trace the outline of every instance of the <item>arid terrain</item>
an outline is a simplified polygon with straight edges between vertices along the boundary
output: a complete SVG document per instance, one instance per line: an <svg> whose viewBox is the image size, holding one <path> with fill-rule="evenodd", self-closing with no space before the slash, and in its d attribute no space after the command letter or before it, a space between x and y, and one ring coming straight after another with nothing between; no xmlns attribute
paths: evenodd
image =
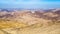
<svg viewBox="0 0 60 34"><path fill-rule="evenodd" d="M60 34L60 9L55 9L41 10L10 10L12 11L5 9L1 9L0 12L0 34Z"/></svg>

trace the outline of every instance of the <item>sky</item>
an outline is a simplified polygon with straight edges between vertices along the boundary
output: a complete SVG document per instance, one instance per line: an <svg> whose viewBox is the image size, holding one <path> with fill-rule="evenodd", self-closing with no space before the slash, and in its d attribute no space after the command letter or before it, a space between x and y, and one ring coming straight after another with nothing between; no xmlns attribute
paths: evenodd
<svg viewBox="0 0 60 34"><path fill-rule="evenodd" d="M60 0L0 0L0 8L22 8L31 9L35 8L40 9L38 8L43 9L56 8L60 8Z"/></svg>

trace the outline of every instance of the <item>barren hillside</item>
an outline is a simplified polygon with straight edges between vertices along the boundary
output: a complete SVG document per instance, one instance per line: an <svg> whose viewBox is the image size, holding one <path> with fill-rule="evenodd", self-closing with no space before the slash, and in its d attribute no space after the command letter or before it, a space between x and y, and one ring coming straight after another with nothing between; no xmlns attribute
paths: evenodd
<svg viewBox="0 0 60 34"><path fill-rule="evenodd" d="M55 10L57 9L53 10L49 10L47 13L47 9L44 13L44 10L38 11L27 10L17 11L9 12L3 11L5 12L1 11L0 14L0 33L3 34L60 34L60 10ZM43 11L43 12L42 13L42 11Z"/></svg>

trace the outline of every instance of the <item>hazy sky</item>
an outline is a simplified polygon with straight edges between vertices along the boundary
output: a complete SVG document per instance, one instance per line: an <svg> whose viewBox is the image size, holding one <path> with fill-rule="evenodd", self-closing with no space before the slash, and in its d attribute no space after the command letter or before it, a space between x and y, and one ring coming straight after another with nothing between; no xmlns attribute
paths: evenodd
<svg viewBox="0 0 60 34"><path fill-rule="evenodd" d="M0 0L0 8L60 8L60 0Z"/></svg>

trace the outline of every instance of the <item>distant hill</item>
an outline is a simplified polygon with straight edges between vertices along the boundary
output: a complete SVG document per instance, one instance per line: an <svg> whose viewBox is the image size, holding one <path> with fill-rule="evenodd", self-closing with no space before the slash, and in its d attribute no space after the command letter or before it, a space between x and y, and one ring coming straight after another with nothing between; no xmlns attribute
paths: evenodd
<svg viewBox="0 0 60 34"><path fill-rule="evenodd" d="M21 11L16 10L16 11L11 12L9 11L9 12L2 12L0 13L0 18L2 19L3 17L4 19L11 19L12 20L13 19L13 20L21 21L29 24L29 22L33 24L33 23L37 23L37 22L42 20L42 23L43 21L47 21L47 22L56 20L55 21L57 20L58 21L60 20L60 10L57 10L57 9L50 9L50 10L37 10L35 11L35 10L21 10ZM8 10L5 9L1 11L8 11ZM30 22L31 20L32 22ZM36 22L35 21L36 21Z"/></svg>

